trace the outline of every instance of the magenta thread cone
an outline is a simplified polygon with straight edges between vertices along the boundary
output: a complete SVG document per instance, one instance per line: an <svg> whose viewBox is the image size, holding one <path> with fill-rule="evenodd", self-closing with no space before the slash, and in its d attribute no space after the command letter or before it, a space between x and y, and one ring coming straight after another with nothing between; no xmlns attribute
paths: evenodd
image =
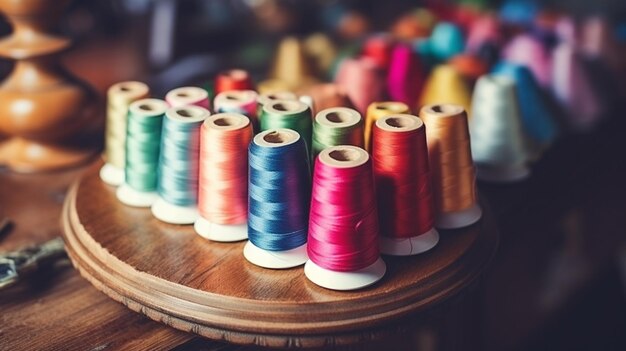
<svg viewBox="0 0 626 351"><path fill-rule="evenodd" d="M418 57L412 51L410 46L402 44L397 44L392 53L391 62L387 78L387 90L391 100L402 102L410 106L412 106L418 98L421 92L424 81L421 64Z"/></svg>

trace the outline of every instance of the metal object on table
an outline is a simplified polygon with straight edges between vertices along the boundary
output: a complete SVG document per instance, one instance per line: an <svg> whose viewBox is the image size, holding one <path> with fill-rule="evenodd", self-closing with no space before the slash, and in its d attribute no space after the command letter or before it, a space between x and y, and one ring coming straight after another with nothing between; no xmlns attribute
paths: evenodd
<svg viewBox="0 0 626 351"><path fill-rule="evenodd" d="M0 253L0 290L7 288L17 283L24 278L41 269L50 266L59 259L66 257L63 240L59 237L39 245L30 247L16 251L4 253Z"/></svg>

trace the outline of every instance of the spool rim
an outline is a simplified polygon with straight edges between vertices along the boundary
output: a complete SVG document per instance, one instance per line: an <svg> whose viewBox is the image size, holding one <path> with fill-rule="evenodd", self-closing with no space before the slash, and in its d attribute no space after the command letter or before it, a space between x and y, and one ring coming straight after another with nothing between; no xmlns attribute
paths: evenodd
<svg viewBox="0 0 626 351"><path fill-rule="evenodd" d="M318 154L319 161L328 166L336 168L351 168L358 167L366 163L370 159L369 153L360 147L349 145L339 145L324 149Z"/></svg>
<svg viewBox="0 0 626 351"><path fill-rule="evenodd" d="M141 99L134 102L130 104L129 109L130 113L136 116L148 118L153 117L157 117L161 116L166 113L168 109L168 105L165 101L158 99L151 98L147 99ZM147 106L149 109L144 108Z"/></svg>
<svg viewBox="0 0 626 351"><path fill-rule="evenodd" d="M264 131L258 134L253 138L253 142L257 145L263 147L270 147L274 148L287 146L296 143L301 137L299 133L293 130L284 128L277 129L272 129ZM282 139L283 140L277 141L271 141L266 137L274 135Z"/></svg>
<svg viewBox="0 0 626 351"><path fill-rule="evenodd" d="M321 111L316 115L315 120L318 123L325 126L339 128L347 127L356 125L361 122L362 119L360 114L355 110L349 108L341 107L335 107L331 108L328 108ZM339 116L339 121L332 121L329 117L334 114Z"/></svg>
<svg viewBox="0 0 626 351"><path fill-rule="evenodd" d="M379 119L375 122L377 127L383 130L391 132L406 132L423 128L424 122L418 117L413 115L407 114L392 114ZM398 120L399 124L395 125L390 122Z"/></svg>
<svg viewBox="0 0 626 351"><path fill-rule="evenodd" d="M209 117L203 122L203 126L206 128L219 130L223 131L238 130L246 127L250 124L250 120L246 116L242 115L243 114L226 112L216 114ZM220 124L220 120L224 120L227 124Z"/></svg>

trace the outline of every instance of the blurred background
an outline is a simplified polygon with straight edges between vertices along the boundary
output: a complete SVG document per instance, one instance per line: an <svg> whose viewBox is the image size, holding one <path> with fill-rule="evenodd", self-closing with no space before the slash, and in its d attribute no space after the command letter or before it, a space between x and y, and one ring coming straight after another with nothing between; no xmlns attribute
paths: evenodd
<svg viewBox="0 0 626 351"><path fill-rule="evenodd" d="M420 33L425 8L435 18L456 22L467 33L473 18L486 13L495 13L510 23L505 36L524 30L540 37L563 16L571 19L577 28L590 18L600 18L609 30L611 55L589 56L586 62L595 92L602 97L603 113L592 126L574 130L564 125L559 138L532 167L533 175L523 182L509 185L479 183L480 194L496 215L501 235L499 250L479 289L476 319L466 323L483 323L480 337L483 350L626 350L626 157L626 107L624 89L626 77L626 2L622 0L485 1L333 0L118 0L97 1L75 0L61 23L60 31L74 39L75 47L64 56L68 69L92 84L102 93L114 82L133 79L147 82L157 96L181 85L198 85L211 89L212 79L218 71L235 67L249 70L257 83L267 79L280 41L290 35L305 41L316 33L323 33L333 51L326 66L310 63L317 81L332 80L332 67L341 56L355 55L373 33L387 32L413 44L428 36L428 29ZM541 37L547 48L555 46L558 40L547 35ZM2 61L0 71L6 75L13 65L10 61ZM563 122L566 108L557 108L557 119ZM0 31L10 33L9 24L3 23Z"/></svg>

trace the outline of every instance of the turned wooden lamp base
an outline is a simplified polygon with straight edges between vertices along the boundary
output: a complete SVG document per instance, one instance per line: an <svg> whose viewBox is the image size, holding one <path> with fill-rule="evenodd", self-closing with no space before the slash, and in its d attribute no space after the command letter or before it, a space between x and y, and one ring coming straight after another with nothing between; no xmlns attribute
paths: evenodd
<svg viewBox="0 0 626 351"><path fill-rule="evenodd" d="M98 148L92 146L84 148L74 146L48 145L27 140L18 137L15 137L0 141L0 165L9 167L13 171L25 173L29 173L65 169L85 163L97 156L99 151Z"/></svg>

